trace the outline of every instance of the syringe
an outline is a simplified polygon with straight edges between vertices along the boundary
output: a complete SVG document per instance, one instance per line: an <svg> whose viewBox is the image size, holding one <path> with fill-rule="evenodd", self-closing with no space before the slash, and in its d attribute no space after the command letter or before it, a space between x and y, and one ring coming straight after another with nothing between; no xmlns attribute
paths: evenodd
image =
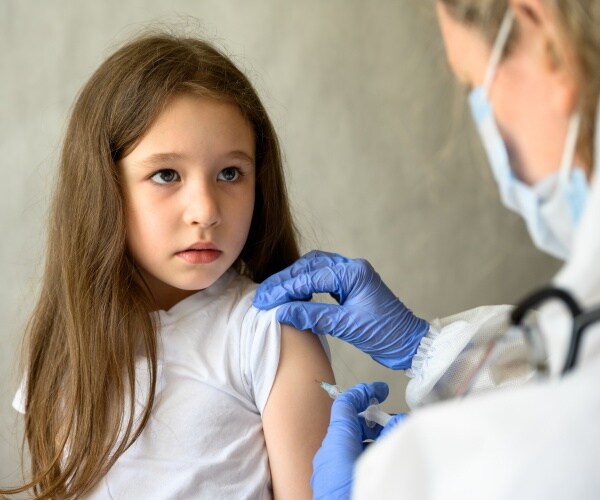
<svg viewBox="0 0 600 500"><path fill-rule="evenodd" d="M392 417L379 408L379 402L374 399L370 402L372 403L367 409L357 415L364 417L366 422L369 427L374 427L375 423L376 423L384 427ZM336 385L333 385L323 381L317 381L320 385L329 395L333 399L335 399L344 392L342 388Z"/></svg>

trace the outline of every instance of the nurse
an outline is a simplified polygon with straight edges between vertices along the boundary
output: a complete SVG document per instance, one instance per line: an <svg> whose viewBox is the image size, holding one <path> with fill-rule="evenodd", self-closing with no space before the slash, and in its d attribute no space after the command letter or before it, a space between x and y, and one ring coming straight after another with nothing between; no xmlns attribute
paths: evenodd
<svg viewBox="0 0 600 500"><path fill-rule="evenodd" d="M576 498L597 498L600 491L600 325L600 267L600 17L600 0L438 0L435 5L451 71L469 90L469 103L504 204L522 216L536 247L567 262L553 281L554 288L534 295L517 307L487 306L430 322L417 317L394 296L367 262L315 251L261 284L254 303L261 309L280 305L277 316L281 322L346 340L389 368L403 370L411 377L405 398L413 410L409 417L397 416L384 428L369 429L358 416L374 398L382 402L388 394L384 383L362 384L347 391L335 401L328 433L315 459L312 482L315 498ZM313 293L331 293L340 305L305 302ZM378 439L364 451L365 438Z"/></svg>

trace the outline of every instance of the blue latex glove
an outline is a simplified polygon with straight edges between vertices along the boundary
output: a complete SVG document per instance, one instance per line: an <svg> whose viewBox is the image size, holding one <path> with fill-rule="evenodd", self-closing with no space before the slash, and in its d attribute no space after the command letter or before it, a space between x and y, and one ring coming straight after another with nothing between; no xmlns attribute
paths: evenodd
<svg viewBox="0 0 600 500"><path fill-rule="evenodd" d="M341 500L350 498L353 480L354 464L365 448L364 439L375 439L387 432L405 418L405 414L396 415L384 428L378 425L372 428L368 427L363 418L357 415L370 405L370 401L374 398L380 402L385 401L389 390L387 384L380 382L368 384L359 384L341 394L333 403L330 422L327 433L320 448L313 459L313 472L311 480L311 486L313 490L313 499Z"/></svg>
<svg viewBox="0 0 600 500"><path fill-rule="evenodd" d="M319 335L326 333L352 344L386 367L396 369L410 369L413 357L423 336L429 331L429 323L415 316L389 289L367 261L360 259L349 259L336 254L317 251L311 251L289 267L265 280L258 288L253 304L260 309L267 309L281 305L277 312L277 320L301 330L311 330ZM306 302L314 293L330 293L341 305Z"/></svg>

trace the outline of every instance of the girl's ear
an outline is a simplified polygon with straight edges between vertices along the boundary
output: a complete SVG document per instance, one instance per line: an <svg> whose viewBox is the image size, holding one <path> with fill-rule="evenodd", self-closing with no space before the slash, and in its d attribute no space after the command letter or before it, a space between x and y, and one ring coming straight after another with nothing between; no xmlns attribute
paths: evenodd
<svg viewBox="0 0 600 500"><path fill-rule="evenodd" d="M571 115L577 105L578 99L577 66L574 51L558 20L556 12L543 0L510 0L510 5L515 15L519 33L519 46L528 51L533 63L550 81L554 89L549 104L552 108L566 116Z"/></svg>

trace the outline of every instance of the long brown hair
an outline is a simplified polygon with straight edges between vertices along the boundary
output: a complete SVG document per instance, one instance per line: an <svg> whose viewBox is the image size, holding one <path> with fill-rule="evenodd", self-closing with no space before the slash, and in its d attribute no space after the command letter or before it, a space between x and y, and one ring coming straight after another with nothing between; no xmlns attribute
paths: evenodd
<svg viewBox="0 0 600 500"><path fill-rule="evenodd" d="M0 490L1 495L32 490L38 498L76 498L89 491L142 432L152 411L156 383L157 349L156 328L149 313L155 306L125 245L125 207L116 163L133 148L172 96L187 92L235 101L253 128L256 139L256 185L255 208L248 239L236 265L241 272L257 282L292 263L300 254L287 198L278 139L266 111L250 82L228 58L208 43L194 38L162 32L144 34L121 47L98 68L82 90L73 108L62 151L57 185L50 215L46 263L40 296L27 327L25 439L31 456L31 482L20 487ZM144 413L139 418L135 416L135 358L145 356L150 378Z"/></svg>
<svg viewBox="0 0 600 500"><path fill-rule="evenodd" d="M584 161L593 168L594 164L594 156L600 153L593 150L596 116L600 93L600 2L596 0L545 0L546 4L555 12L559 28L574 54L578 64L579 73L577 77L580 89L581 126L579 144L579 149ZM491 45L495 38L503 18L509 6L509 0L438 0L447 8L450 15L459 22L476 27Z"/></svg>

